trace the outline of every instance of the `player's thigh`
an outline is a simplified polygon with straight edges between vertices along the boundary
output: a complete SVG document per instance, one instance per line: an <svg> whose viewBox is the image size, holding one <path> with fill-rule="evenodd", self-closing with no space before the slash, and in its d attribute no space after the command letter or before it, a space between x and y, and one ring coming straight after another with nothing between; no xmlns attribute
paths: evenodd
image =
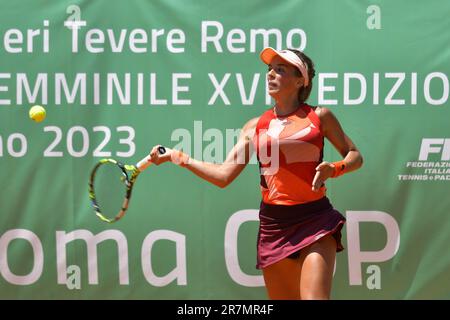
<svg viewBox="0 0 450 320"><path fill-rule="evenodd" d="M267 292L270 299L274 299L293 300L300 299L300 282L301 266L298 258L293 259L291 258L286 258L263 269L263 274Z"/></svg>
<svg viewBox="0 0 450 320"><path fill-rule="evenodd" d="M317 242L303 249L300 253L300 258L302 271L301 275L300 288L302 299L329 299L330 297L336 253L336 241L332 235L328 235Z"/></svg>

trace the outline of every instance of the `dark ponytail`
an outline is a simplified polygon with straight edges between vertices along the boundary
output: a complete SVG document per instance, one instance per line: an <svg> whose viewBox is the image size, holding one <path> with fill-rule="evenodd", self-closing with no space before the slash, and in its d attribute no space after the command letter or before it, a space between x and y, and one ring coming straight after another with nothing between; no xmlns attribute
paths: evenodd
<svg viewBox="0 0 450 320"><path fill-rule="evenodd" d="M309 83L307 87L303 86L299 89L298 94L298 99L299 103L304 103L308 98L309 97L312 90L313 79L315 75L314 63L312 61L307 55L300 51L295 49L287 49L290 51L294 52L307 66L308 73L309 79ZM300 75L301 75L300 71L298 71Z"/></svg>

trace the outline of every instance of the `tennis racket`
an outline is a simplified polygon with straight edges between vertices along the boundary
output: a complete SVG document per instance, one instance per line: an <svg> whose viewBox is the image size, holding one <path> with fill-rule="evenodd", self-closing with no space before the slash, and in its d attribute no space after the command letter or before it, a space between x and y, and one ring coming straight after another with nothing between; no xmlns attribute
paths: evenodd
<svg viewBox="0 0 450 320"><path fill-rule="evenodd" d="M152 164L150 154L135 165L122 164L121 162L109 158L100 160L91 171L89 183L89 195L95 213L102 221L110 223L116 222L124 216L128 208L132 193L133 187L139 174ZM159 145L158 150L159 154L164 154L167 150L163 147Z"/></svg>

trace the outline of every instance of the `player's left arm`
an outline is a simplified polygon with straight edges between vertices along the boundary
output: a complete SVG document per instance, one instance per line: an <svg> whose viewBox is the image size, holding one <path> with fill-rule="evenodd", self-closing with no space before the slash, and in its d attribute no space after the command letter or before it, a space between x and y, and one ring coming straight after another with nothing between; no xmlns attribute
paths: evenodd
<svg viewBox="0 0 450 320"><path fill-rule="evenodd" d="M324 135L342 156L344 160L333 163L331 163L324 161L316 168L316 174L313 183L312 190L318 190L325 180L331 177L335 177L338 171L338 175L359 169L362 165L363 161L362 155L353 142L345 133L335 115L327 108L321 107L317 107L316 112L318 115L321 122L321 129ZM335 167L337 164L339 167L337 172Z"/></svg>

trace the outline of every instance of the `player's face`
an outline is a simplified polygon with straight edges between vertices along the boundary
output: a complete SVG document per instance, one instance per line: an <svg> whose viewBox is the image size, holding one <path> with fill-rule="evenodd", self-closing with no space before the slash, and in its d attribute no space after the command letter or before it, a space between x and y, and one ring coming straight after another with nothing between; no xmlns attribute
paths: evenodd
<svg viewBox="0 0 450 320"><path fill-rule="evenodd" d="M271 96L275 99L280 97L292 95L297 95L298 89L302 86L303 82L303 78L299 74L296 68L283 60L280 57L276 56L271 62L268 66L267 80L268 84L268 91Z"/></svg>

